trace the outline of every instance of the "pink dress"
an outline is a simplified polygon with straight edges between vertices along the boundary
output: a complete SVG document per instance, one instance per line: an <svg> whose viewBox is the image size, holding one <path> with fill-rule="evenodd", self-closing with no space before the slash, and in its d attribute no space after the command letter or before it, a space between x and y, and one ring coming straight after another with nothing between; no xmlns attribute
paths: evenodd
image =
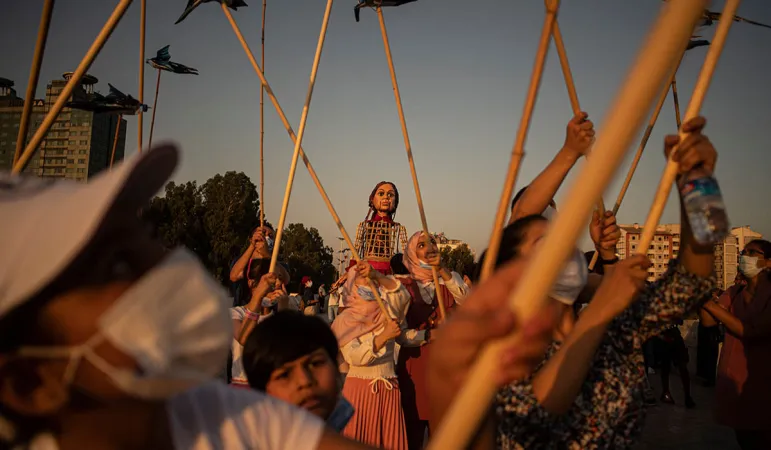
<svg viewBox="0 0 771 450"><path fill-rule="evenodd" d="M738 430L771 430L771 415L767 412L771 401L771 388L769 384L771 377L771 284L766 273L761 273L755 295L751 302L745 302L742 293L745 287L735 286L728 289L719 299L719 303L739 319L744 327L744 338L739 338L727 332L719 360L716 390L715 418L718 423Z"/></svg>

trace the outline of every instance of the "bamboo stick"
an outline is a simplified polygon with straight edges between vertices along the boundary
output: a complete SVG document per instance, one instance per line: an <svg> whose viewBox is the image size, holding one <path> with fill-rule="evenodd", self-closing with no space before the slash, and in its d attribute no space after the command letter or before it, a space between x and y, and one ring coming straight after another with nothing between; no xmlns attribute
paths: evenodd
<svg viewBox="0 0 771 450"><path fill-rule="evenodd" d="M120 127L123 115L121 113L118 117L116 129L114 136L114 140L111 155L109 166L109 171L111 172L114 162L115 155L119 136Z"/></svg>
<svg viewBox="0 0 771 450"><path fill-rule="evenodd" d="M264 201L264 121L264 87L261 82L260 89L260 139L259 143L260 147L260 190L259 194L260 198L260 226L264 228L264 210L265 206ZM266 12L266 0L263 0L261 19L261 70L264 76L265 60L265 34Z"/></svg>
<svg viewBox="0 0 771 450"><path fill-rule="evenodd" d="M404 112L397 80L389 41L381 6L376 8L379 21L386 57L388 64L394 94L399 118L412 178L423 231L429 241L433 240L429 231L417 174ZM443 290L440 287L438 273L436 267L432 266L432 273L434 284L436 288L436 294L440 317L443 322L446 318Z"/></svg>
<svg viewBox="0 0 771 450"><path fill-rule="evenodd" d="M284 112L247 43L244 38L238 26L229 10L222 8L248 59L255 71L265 89L265 93L271 101L292 141L297 143L297 138ZM358 262L363 262L358 254L353 243L342 222L310 162L301 145L300 144L299 148L303 161L312 179L323 199L338 228L351 251L352 257ZM381 297L377 288L371 280L367 280L372 291L381 310L385 317L391 317Z"/></svg>
<svg viewBox="0 0 771 450"><path fill-rule="evenodd" d="M520 163L524 153L524 145L529 129L530 123L542 77L550 40L559 5L559 0L551 0L551 4L547 4L547 9L537 51L535 62L531 76L528 91L515 142L512 151L510 162L492 231L481 273L480 281L484 280L493 272L499 249L505 221L518 173Z"/></svg>
<svg viewBox="0 0 771 450"><path fill-rule="evenodd" d="M679 101L676 78L673 78L671 82L671 87L673 96L673 100L675 111L676 124L678 129L682 126L681 117L680 106Z"/></svg>
<svg viewBox="0 0 771 450"><path fill-rule="evenodd" d="M140 104L144 104L144 86L145 64L146 20L146 0L140 0L140 46L139 69L139 85L138 100ZM138 115L138 152L142 153L143 135L143 112L140 108Z"/></svg>
<svg viewBox="0 0 771 450"><path fill-rule="evenodd" d="M153 106L153 110L151 120L151 125L149 137L148 148L152 146L152 143L154 131L154 127L157 108L157 102L159 94L159 89L161 77L162 69L157 69L158 72L157 75L156 89L155 94Z"/></svg>
<svg viewBox="0 0 771 450"><path fill-rule="evenodd" d="M706 0L683 0L664 4L663 10L607 116L607 120L594 148L593 157L587 161L570 191L564 207L550 227L549 231L532 260L528 263L519 283L510 296L509 305L523 324L532 319L542 308L546 301L547 294L562 265L571 252L597 197L608 183L623 158L626 149L642 124L646 114L679 56L679 50L685 46L706 4ZM477 362L465 377L467 381L456 397L429 445L430 450L449 450L466 448L472 436L485 416L497 389L492 374L500 365L499 356L501 348L515 346L520 335L516 335L490 344L483 350Z"/></svg>
<svg viewBox="0 0 771 450"><path fill-rule="evenodd" d="M58 97L56 101L33 136L20 157L13 167L12 173L19 173L25 168L35 151L39 146L62 110L71 97L74 90L100 51L130 5L133 0L121 0L118 4L80 63Z"/></svg>
<svg viewBox="0 0 771 450"><path fill-rule="evenodd" d="M281 211L276 232L275 243L273 248L269 271L274 273L280 250L282 237L287 215L289 202L291 196L292 188L301 146L305 131L312 97L324 44L333 2L333 0L327 0L327 3L311 71L309 84L305 102L301 116L296 139ZM227 6L223 2L222 9L229 13Z"/></svg>
<svg viewBox="0 0 771 450"><path fill-rule="evenodd" d="M55 0L45 0L41 14L37 40L27 85L26 94L21 117L13 161L14 165L18 160L25 145L29 126L30 118L32 113L36 90L45 50Z"/></svg>
<svg viewBox="0 0 771 450"><path fill-rule="evenodd" d="M643 152L651 135L659 115L669 93L671 82L675 77L680 65L683 56L681 56L681 60L672 72L669 80L662 91L653 113L639 145L622 187L619 193L613 208L613 216L617 215L628 188L641 158ZM595 252L591 261L588 267L590 271L594 269L599 258L599 252Z"/></svg>
<svg viewBox="0 0 771 450"><path fill-rule="evenodd" d="M733 21L729 20L719 21L712 43L709 48L686 112L685 118L686 122L698 116L713 76L716 67L724 46ZM675 181L678 169L678 163L672 158L679 149L678 144L671 152L643 229L637 254L646 254L666 204L668 196ZM727 0L722 13L722 17L734 17L739 6L740 0ZM681 141L688 135L680 128L679 134Z"/></svg>
<svg viewBox="0 0 771 450"><path fill-rule="evenodd" d="M553 26L552 33L555 45L559 58L570 100L574 116L576 116L582 111L580 106L574 81L567 56L564 43L559 26L559 22L555 19ZM601 215L605 213L605 205L601 194L597 202L597 208ZM551 0L545 0L548 8L548 2Z"/></svg>

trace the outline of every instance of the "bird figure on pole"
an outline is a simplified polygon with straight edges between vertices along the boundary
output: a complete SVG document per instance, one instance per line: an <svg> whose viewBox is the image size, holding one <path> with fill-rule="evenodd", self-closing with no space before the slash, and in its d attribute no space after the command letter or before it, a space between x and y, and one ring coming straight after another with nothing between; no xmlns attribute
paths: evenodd
<svg viewBox="0 0 771 450"><path fill-rule="evenodd" d="M170 45L168 45L157 51L156 57L148 59L146 63L159 70L163 70L179 74L187 74L198 75L198 70L185 65L174 62L170 60L170 55L169 51Z"/></svg>
<svg viewBox="0 0 771 450"><path fill-rule="evenodd" d="M413 2L418 0L360 0L358 4L354 8L356 22L359 22L360 9L367 7L375 8L380 7L394 7Z"/></svg>
<svg viewBox="0 0 771 450"><path fill-rule="evenodd" d="M193 10L203 3L215 2L222 3L228 6L229 8L237 11L237 7L244 7L249 6L242 0L188 0L187 6L182 14L174 24L178 24L184 20Z"/></svg>

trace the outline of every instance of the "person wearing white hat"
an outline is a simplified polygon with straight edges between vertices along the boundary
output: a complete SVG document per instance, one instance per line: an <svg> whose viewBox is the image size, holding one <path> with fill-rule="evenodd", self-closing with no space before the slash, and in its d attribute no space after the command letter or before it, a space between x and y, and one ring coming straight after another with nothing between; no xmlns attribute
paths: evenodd
<svg viewBox="0 0 771 450"><path fill-rule="evenodd" d="M281 449L292 450L367 449L371 447L343 438L310 413L259 392L231 388L215 377L227 356L233 331L226 294L190 251L183 248L166 251L141 222L137 213L170 178L180 157L175 146L162 145L133 157L84 184L0 173L0 449L30 448L37 450L104 449ZM436 344L441 349L431 368L442 374L432 386L431 400L445 409L483 344L515 331L514 316L499 313L510 282L522 268L515 267L491 278L474 296L477 307L458 313L445 325L447 332ZM526 376L542 354L552 329L548 321L534 320L515 357L501 366L502 383ZM490 428L475 448L492 448Z"/></svg>
<svg viewBox="0 0 771 450"><path fill-rule="evenodd" d="M153 239L136 214L168 180L178 163L178 150L165 144L131 159L84 184L0 173L0 426L0 448L13 448L18 445L41 449L166 448L189 449L232 448L285 449L364 448L325 429L323 421L299 409L256 392L232 389L214 378L226 358L233 331L225 293L193 255L184 248L167 251Z"/></svg>

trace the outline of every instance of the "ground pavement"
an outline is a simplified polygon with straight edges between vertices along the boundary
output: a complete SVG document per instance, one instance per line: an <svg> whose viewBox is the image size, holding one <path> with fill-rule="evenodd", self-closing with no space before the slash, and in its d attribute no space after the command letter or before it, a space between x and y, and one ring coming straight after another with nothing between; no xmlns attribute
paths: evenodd
<svg viewBox="0 0 771 450"><path fill-rule="evenodd" d="M732 430L715 424L712 415L712 410L714 399L714 388L701 386L695 379L695 367L696 347L689 346L690 362L689 367L692 380L692 395L697 407L691 410L685 408L681 381L677 369L673 368L670 377L670 389L677 405L663 404L659 402L654 406L649 407L646 424L642 434L640 443L634 450L676 450L739 450ZM656 373L649 376L658 400L661 394L660 374Z"/></svg>

